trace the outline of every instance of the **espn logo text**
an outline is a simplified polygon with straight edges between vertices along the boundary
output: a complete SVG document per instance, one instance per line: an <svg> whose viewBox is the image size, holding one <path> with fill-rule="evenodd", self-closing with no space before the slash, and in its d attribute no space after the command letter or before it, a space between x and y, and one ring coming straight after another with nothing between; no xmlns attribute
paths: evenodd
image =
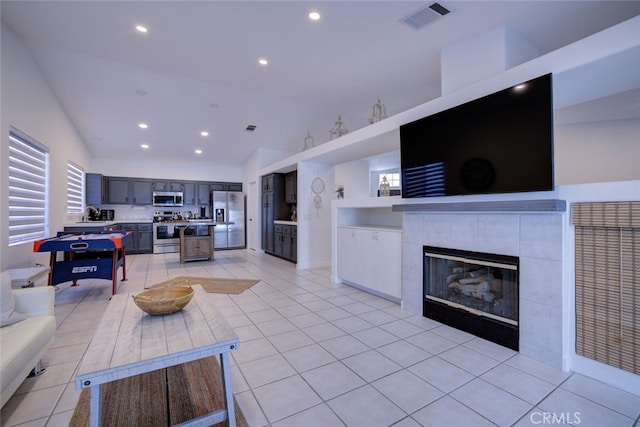
<svg viewBox="0 0 640 427"><path fill-rule="evenodd" d="M98 270L98 266L76 266L78 267L73 267L71 273L74 274L78 274L92 272L97 272Z"/></svg>

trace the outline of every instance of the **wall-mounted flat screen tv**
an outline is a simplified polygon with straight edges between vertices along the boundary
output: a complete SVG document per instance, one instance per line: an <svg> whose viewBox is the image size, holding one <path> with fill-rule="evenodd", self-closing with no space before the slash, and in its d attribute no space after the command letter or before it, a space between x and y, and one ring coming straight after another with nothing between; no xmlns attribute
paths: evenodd
<svg viewBox="0 0 640 427"><path fill-rule="evenodd" d="M406 198L540 191L553 190L553 130L552 75L548 74L537 78L412 122L400 126L402 196Z"/></svg>

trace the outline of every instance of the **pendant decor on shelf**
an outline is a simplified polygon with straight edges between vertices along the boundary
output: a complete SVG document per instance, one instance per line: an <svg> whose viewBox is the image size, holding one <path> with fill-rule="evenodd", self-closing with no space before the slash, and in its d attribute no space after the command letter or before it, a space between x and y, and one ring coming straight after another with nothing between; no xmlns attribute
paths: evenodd
<svg viewBox="0 0 640 427"><path fill-rule="evenodd" d="M312 136L310 135L310 131L308 131L306 136L304 139L304 146L303 151L304 151L313 147L314 147L314 140Z"/></svg>
<svg viewBox="0 0 640 427"><path fill-rule="evenodd" d="M334 126L330 131L330 140L337 138L346 134L350 131L344 127L342 120L341 115L338 115L338 119L335 124Z"/></svg>
<svg viewBox="0 0 640 427"><path fill-rule="evenodd" d="M379 196L382 197L386 197L390 196L390 184L388 181L386 176L383 176L382 180L379 186Z"/></svg>
<svg viewBox="0 0 640 427"><path fill-rule="evenodd" d="M380 97L379 99L378 97L376 105L375 103L373 107L372 115L369 119L369 123L372 124L380 121L386 118L387 118L386 109L385 105L381 102Z"/></svg>
<svg viewBox="0 0 640 427"><path fill-rule="evenodd" d="M316 211L316 215L321 206L322 199L320 195L325 189L325 183L321 178L317 177L312 181L311 185L311 189L314 194L313 201L315 205Z"/></svg>

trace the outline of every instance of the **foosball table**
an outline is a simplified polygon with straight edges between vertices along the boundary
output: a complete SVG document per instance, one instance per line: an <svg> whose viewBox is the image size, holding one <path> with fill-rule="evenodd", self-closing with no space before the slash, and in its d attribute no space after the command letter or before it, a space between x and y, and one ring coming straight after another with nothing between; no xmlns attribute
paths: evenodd
<svg viewBox="0 0 640 427"><path fill-rule="evenodd" d="M126 281L126 260L125 247L132 237L132 231L107 231L90 233L74 232L58 232L55 237L34 241L34 252L50 252L50 268L48 284L52 286L69 281L73 282L72 286L77 286L77 280L88 278L96 278L112 280L112 295L116 294L117 288L117 270L122 265L122 281ZM58 252L63 252L63 259L58 259Z"/></svg>

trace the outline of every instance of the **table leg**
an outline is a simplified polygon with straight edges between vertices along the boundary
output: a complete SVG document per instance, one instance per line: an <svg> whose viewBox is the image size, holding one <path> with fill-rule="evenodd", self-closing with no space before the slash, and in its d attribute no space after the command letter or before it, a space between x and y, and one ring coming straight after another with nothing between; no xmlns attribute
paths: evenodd
<svg viewBox="0 0 640 427"><path fill-rule="evenodd" d="M101 384L92 385L90 389L90 395L89 418L89 427L99 427L101 424Z"/></svg>
<svg viewBox="0 0 640 427"><path fill-rule="evenodd" d="M221 369L222 373L222 378L224 393L225 404L227 411L228 427L235 427L236 425L235 409L232 389L230 367L229 352L224 352L220 354Z"/></svg>
<svg viewBox="0 0 640 427"><path fill-rule="evenodd" d="M54 263L55 265L57 252L51 252L50 257L50 270L48 276L48 285L51 286L53 285L52 281L53 279Z"/></svg>
<svg viewBox="0 0 640 427"><path fill-rule="evenodd" d="M112 274L111 272L112 280L112 296L116 294L117 288L117 279L118 257L118 251L119 250L115 249L112 252Z"/></svg>
<svg viewBox="0 0 640 427"><path fill-rule="evenodd" d="M126 251L124 247L120 250L122 250L122 257L123 263L122 261L123 276L122 281L127 281L126 274Z"/></svg>

